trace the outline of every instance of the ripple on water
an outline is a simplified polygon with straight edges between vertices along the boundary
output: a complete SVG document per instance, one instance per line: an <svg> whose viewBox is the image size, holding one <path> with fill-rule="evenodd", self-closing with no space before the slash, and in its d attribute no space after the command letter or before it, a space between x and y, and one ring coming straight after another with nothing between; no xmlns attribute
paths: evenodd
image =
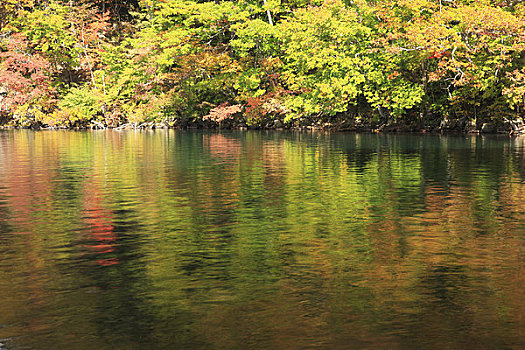
<svg viewBox="0 0 525 350"><path fill-rule="evenodd" d="M74 133L11 131L0 136L0 349L47 348L73 349L148 348L394 348L409 349L520 348L525 344L523 288L525 209L525 171L522 142L516 139L435 136L248 132L78 132Z"/></svg>

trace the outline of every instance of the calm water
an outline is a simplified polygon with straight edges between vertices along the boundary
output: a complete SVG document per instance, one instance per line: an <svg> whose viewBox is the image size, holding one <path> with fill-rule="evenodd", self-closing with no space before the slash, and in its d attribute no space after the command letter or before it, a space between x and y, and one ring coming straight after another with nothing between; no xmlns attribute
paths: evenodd
<svg viewBox="0 0 525 350"><path fill-rule="evenodd" d="M0 349L525 349L525 138L414 136L253 132L43 132L11 131L0 134Z"/></svg>

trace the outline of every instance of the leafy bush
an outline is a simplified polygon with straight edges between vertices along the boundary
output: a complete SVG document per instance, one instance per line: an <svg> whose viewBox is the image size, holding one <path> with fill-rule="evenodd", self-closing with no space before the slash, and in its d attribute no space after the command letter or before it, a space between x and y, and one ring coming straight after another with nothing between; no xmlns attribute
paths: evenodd
<svg viewBox="0 0 525 350"><path fill-rule="evenodd" d="M88 85L86 85L80 88L72 88L61 100L59 104L59 109L72 113L71 117L75 120L90 120L102 112L102 108L103 104L101 100L100 95L97 91L90 89Z"/></svg>

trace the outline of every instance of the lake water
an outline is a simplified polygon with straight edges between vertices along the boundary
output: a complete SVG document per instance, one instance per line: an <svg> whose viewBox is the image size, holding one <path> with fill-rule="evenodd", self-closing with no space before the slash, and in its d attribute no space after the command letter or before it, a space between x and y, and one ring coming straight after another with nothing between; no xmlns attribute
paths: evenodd
<svg viewBox="0 0 525 350"><path fill-rule="evenodd" d="M504 137L253 132L106 131L94 132L50 131L6 131L0 133L0 349L434 349L525 349L525 139Z"/></svg>

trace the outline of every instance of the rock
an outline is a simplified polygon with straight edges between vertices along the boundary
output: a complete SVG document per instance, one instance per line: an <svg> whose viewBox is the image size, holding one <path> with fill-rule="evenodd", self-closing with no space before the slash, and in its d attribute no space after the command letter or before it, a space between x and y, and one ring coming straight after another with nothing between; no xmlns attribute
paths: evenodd
<svg viewBox="0 0 525 350"><path fill-rule="evenodd" d="M283 127L283 123L279 120L275 120L274 123L274 127L277 128L281 128Z"/></svg>
<svg viewBox="0 0 525 350"><path fill-rule="evenodd" d="M518 118L514 120L506 121L510 124L510 128L509 132L515 134L520 134L525 126L525 125L522 118Z"/></svg>
<svg viewBox="0 0 525 350"><path fill-rule="evenodd" d="M440 124L440 129L443 130L448 130L455 129L457 126L457 120L443 119Z"/></svg>
<svg viewBox="0 0 525 350"><path fill-rule="evenodd" d="M493 133L495 132L495 128L493 124L491 123L484 123L481 128L481 132L484 133Z"/></svg>
<svg viewBox="0 0 525 350"><path fill-rule="evenodd" d="M472 120L467 120L464 127L466 132L472 133L473 132L477 131L476 128L476 121Z"/></svg>
<svg viewBox="0 0 525 350"><path fill-rule="evenodd" d="M512 121L512 122L518 129L524 126L525 126L524 122L522 118L518 118Z"/></svg>
<svg viewBox="0 0 525 350"><path fill-rule="evenodd" d="M498 125L497 129L497 133L505 133L507 134L513 132L514 128L513 122L512 122L505 118L505 122L500 125Z"/></svg>

